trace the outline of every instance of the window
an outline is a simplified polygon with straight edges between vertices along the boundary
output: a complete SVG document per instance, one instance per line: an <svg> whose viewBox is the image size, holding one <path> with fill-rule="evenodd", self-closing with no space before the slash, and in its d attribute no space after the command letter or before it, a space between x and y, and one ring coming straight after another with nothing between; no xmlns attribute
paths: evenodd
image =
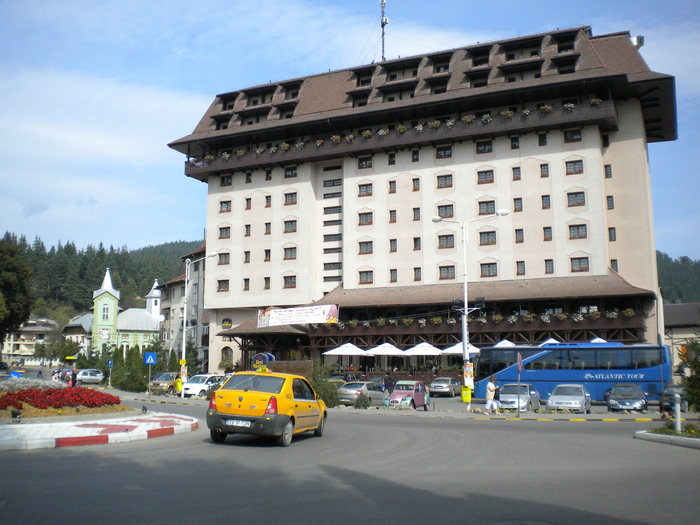
<svg viewBox="0 0 700 525"><path fill-rule="evenodd" d="M266 169L265 176L265 181L271 181L272 179L272 170L270 169Z"/></svg>
<svg viewBox="0 0 700 525"><path fill-rule="evenodd" d="M271 281L270 277L264 277L264 288L265 290L269 290L270 289Z"/></svg>
<svg viewBox="0 0 700 525"><path fill-rule="evenodd" d="M421 268L418 267L414 267L414 281L421 281L422 277L422 272Z"/></svg>
<svg viewBox="0 0 700 525"><path fill-rule="evenodd" d="M480 235L480 245L495 245L496 243L496 233L495 231L491 231L489 232L480 232L479 237Z"/></svg>
<svg viewBox="0 0 700 525"><path fill-rule="evenodd" d="M542 134L538 134L538 144L540 147L548 145L547 144L547 134L545 133L540 133Z"/></svg>
<svg viewBox="0 0 700 525"><path fill-rule="evenodd" d="M589 261L588 257L580 257L576 258L571 258L571 272L585 272L589 271Z"/></svg>
<svg viewBox="0 0 700 525"><path fill-rule="evenodd" d="M334 179L330 180L324 180L323 182L323 186L325 187L329 187L342 186L342 179Z"/></svg>
<svg viewBox="0 0 700 525"><path fill-rule="evenodd" d="M218 256L218 264L221 265L226 265L230 264L230 253L219 253Z"/></svg>
<svg viewBox="0 0 700 525"><path fill-rule="evenodd" d="M480 265L481 267L481 277L497 277L497 263L484 263Z"/></svg>
<svg viewBox="0 0 700 525"><path fill-rule="evenodd" d="M412 187L413 191L419 191L420 189L420 180L419 178L416 178L412 179Z"/></svg>
<svg viewBox="0 0 700 525"><path fill-rule="evenodd" d="M365 254L374 252L374 242L370 241L361 241L360 244L360 255L364 255Z"/></svg>
<svg viewBox="0 0 700 525"><path fill-rule="evenodd" d="M388 154L388 165L395 165L396 163L396 154L392 152Z"/></svg>
<svg viewBox="0 0 700 525"><path fill-rule="evenodd" d="M323 222L323 226L335 226L343 224L341 219L337 219L335 220L331 220L325 221Z"/></svg>
<svg viewBox="0 0 700 525"><path fill-rule="evenodd" d="M441 248L454 248L454 237L453 233L448 235L442 235L438 236L439 244L438 242L438 247Z"/></svg>
<svg viewBox="0 0 700 525"><path fill-rule="evenodd" d="M338 270L342 269L342 263L340 262L334 262L330 263L324 263L324 268L323 266L324 271L331 270Z"/></svg>
<svg viewBox="0 0 700 525"><path fill-rule="evenodd" d="M412 150L411 154L411 158L412 162L419 162L419 158L420 154L419 150Z"/></svg>
<svg viewBox="0 0 700 525"><path fill-rule="evenodd" d="M230 200L228 201L221 201L220 204L220 213L231 212L232 208L231 206L231 202Z"/></svg>
<svg viewBox="0 0 700 525"><path fill-rule="evenodd" d="M551 200L550 195L542 195L541 199L542 203L542 209L550 209L551 207Z"/></svg>
<svg viewBox="0 0 700 525"><path fill-rule="evenodd" d="M369 184L360 184L358 187L358 196L362 197L367 196L372 196L373 192L373 187L371 183L367 183Z"/></svg>
<svg viewBox="0 0 700 525"><path fill-rule="evenodd" d="M389 187L388 191L391 195L391 193L396 193L396 181L389 181Z"/></svg>
<svg viewBox="0 0 700 525"><path fill-rule="evenodd" d="M413 208L413 220L416 221L420 220L421 216L420 208Z"/></svg>
<svg viewBox="0 0 700 525"><path fill-rule="evenodd" d="M371 212L366 212L364 213L359 213L358 216L359 218L358 225L371 225L373 222L373 213Z"/></svg>
<svg viewBox="0 0 700 525"><path fill-rule="evenodd" d="M613 271L618 272L618 260L616 259L611 259L611 268Z"/></svg>
<svg viewBox="0 0 700 525"><path fill-rule="evenodd" d="M365 169L372 168L372 157L362 157L358 158L358 169Z"/></svg>
<svg viewBox="0 0 700 525"><path fill-rule="evenodd" d="M442 205L438 206L438 216L442 217L443 218L451 218L454 216L454 212L453 205L449 204L451 205Z"/></svg>
<svg viewBox="0 0 700 525"><path fill-rule="evenodd" d="M252 203L252 199L250 198L245 198L245 209L250 211Z"/></svg>
<svg viewBox="0 0 700 525"><path fill-rule="evenodd" d="M518 181L521 180L521 168L519 167L513 167L512 170L512 177L514 181Z"/></svg>
<svg viewBox="0 0 700 525"><path fill-rule="evenodd" d="M342 248L338 247L334 248L324 248L323 253L325 254L338 253L342 253Z"/></svg>
<svg viewBox="0 0 700 525"><path fill-rule="evenodd" d="M612 178L612 169L611 165L606 165L604 166L605 178L607 179Z"/></svg>
<svg viewBox="0 0 700 525"><path fill-rule="evenodd" d="M249 172L245 174L245 180L246 184L248 183L252 183L252 174L253 173Z"/></svg>
<svg viewBox="0 0 700 525"><path fill-rule="evenodd" d="M608 228L608 238L610 242L615 242L616 240L616 229L615 227L612 227Z"/></svg>
<svg viewBox="0 0 700 525"><path fill-rule="evenodd" d="M579 160L575 161L566 161L566 175L581 174L583 173L583 160Z"/></svg>
<svg viewBox="0 0 700 525"><path fill-rule="evenodd" d="M359 284L369 284L373 283L373 271L360 271L359 274Z"/></svg>
<svg viewBox="0 0 700 525"><path fill-rule="evenodd" d="M397 217L396 210L390 210L389 213L389 222L391 223L395 223L397 219Z"/></svg>
<svg viewBox="0 0 700 525"><path fill-rule="evenodd" d="M250 287L250 279L248 278L244 278L243 281L243 290L245 291L249 291Z"/></svg>
<svg viewBox="0 0 700 525"><path fill-rule="evenodd" d="M219 238L221 239L230 238L231 228L229 227L220 227L219 230Z"/></svg>
<svg viewBox="0 0 700 525"><path fill-rule="evenodd" d="M568 198L568 207L582 206L586 205L585 204L585 192L573 192L567 194Z"/></svg>
<svg viewBox="0 0 700 525"><path fill-rule="evenodd" d="M297 167L295 166L285 167L284 178L292 178L297 177Z"/></svg>
<svg viewBox="0 0 700 525"><path fill-rule="evenodd" d="M397 239L390 239L390 252L396 252L397 250Z"/></svg>
<svg viewBox="0 0 700 525"><path fill-rule="evenodd" d="M484 141L477 141L476 144L476 153L479 154L492 153L493 151L493 147L492 142L491 140L488 140Z"/></svg>
<svg viewBox="0 0 700 525"><path fill-rule="evenodd" d="M494 174L493 170L486 170L477 172L477 183L479 184L494 183Z"/></svg>
<svg viewBox="0 0 700 525"><path fill-rule="evenodd" d="M244 263L250 263L250 251L244 251Z"/></svg>
<svg viewBox="0 0 700 525"><path fill-rule="evenodd" d="M397 282L397 269L390 269L390 282Z"/></svg>
<svg viewBox="0 0 700 525"><path fill-rule="evenodd" d="M513 150L515 149L519 149L519 137L511 137L510 142L511 140L511 149Z"/></svg>
<svg viewBox="0 0 700 525"><path fill-rule="evenodd" d="M554 272L554 263L553 259L546 259L545 262L545 274L553 274Z"/></svg>
<svg viewBox="0 0 700 525"><path fill-rule="evenodd" d="M552 227L543 227L543 240L546 241L551 241L552 239Z"/></svg>
<svg viewBox="0 0 700 525"><path fill-rule="evenodd" d="M323 279L324 282L342 282L342 276L324 276Z"/></svg>
<svg viewBox="0 0 700 525"><path fill-rule="evenodd" d="M541 164L540 167L540 174L542 178L550 177L549 176L549 165L547 164Z"/></svg>
<svg viewBox="0 0 700 525"><path fill-rule="evenodd" d="M452 174L448 174L450 175L441 175L437 176L437 188L448 188L453 186L453 178Z"/></svg>
<svg viewBox="0 0 700 525"><path fill-rule="evenodd" d="M564 130L564 137L565 143L581 142L582 138L582 129L577 129L575 130Z"/></svg>
<svg viewBox="0 0 700 525"><path fill-rule="evenodd" d="M440 146L436 148L436 159L447 159L452 157L452 146L450 145L448 146Z"/></svg>
<svg viewBox="0 0 700 525"><path fill-rule="evenodd" d="M102 312L102 320L108 320L109 318L109 306L107 305L103 305Z"/></svg>
<svg viewBox="0 0 700 525"><path fill-rule="evenodd" d="M419 237L414 237L413 240L413 249L414 251L418 251L421 250L421 238Z"/></svg>
<svg viewBox="0 0 700 525"><path fill-rule="evenodd" d="M515 212L519 212L523 211L523 207L522 198L514 198L513 201L513 211Z"/></svg>
<svg viewBox="0 0 700 525"><path fill-rule="evenodd" d="M221 187L230 186L232 185L232 176L230 175L224 175L226 176L221 176L220 181L220 185Z"/></svg>
<svg viewBox="0 0 700 525"><path fill-rule="evenodd" d="M271 207L271 196L267 195L269 196L265 196L265 207Z"/></svg>
<svg viewBox="0 0 700 525"><path fill-rule="evenodd" d="M217 283L217 292L225 292L229 291L229 280L218 280Z"/></svg>
<svg viewBox="0 0 700 525"><path fill-rule="evenodd" d="M264 262L269 262L271 259L271 250L269 249L265 249L264 252Z"/></svg>
<svg viewBox="0 0 700 525"><path fill-rule="evenodd" d="M609 136L610 135L604 134L602 136L602 146L606 148L609 147L610 143Z"/></svg>
<svg viewBox="0 0 700 525"><path fill-rule="evenodd" d="M297 248L295 247L291 247L289 248L284 248L284 260L293 260L297 258Z"/></svg>
<svg viewBox="0 0 700 525"><path fill-rule="evenodd" d="M569 239L583 239L587 238L587 225L569 225Z"/></svg>
<svg viewBox="0 0 700 525"><path fill-rule="evenodd" d="M439 280L455 280L455 266L439 266Z"/></svg>
<svg viewBox="0 0 700 525"><path fill-rule="evenodd" d="M608 196L606 197L607 205L607 209L610 210L614 209L614 197L612 196Z"/></svg>
<svg viewBox="0 0 700 525"><path fill-rule="evenodd" d="M524 230L522 229L515 229L515 243L523 243L524 241Z"/></svg>
<svg viewBox="0 0 700 525"><path fill-rule="evenodd" d="M485 201L483 202L479 202L479 215L485 215L494 214L495 212L495 201Z"/></svg>
<svg viewBox="0 0 700 525"><path fill-rule="evenodd" d="M516 275L521 276L525 275L525 262L523 261L517 261L516 264Z"/></svg>
<svg viewBox="0 0 700 525"><path fill-rule="evenodd" d="M341 213L342 211L342 207L340 206L334 206L330 207L324 207L324 214L334 214Z"/></svg>
<svg viewBox="0 0 700 525"><path fill-rule="evenodd" d="M298 193L295 192L291 193L286 193L284 196L284 205L296 205L297 203L297 194Z"/></svg>
<svg viewBox="0 0 700 525"><path fill-rule="evenodd" d="M270 235L270 234L272 231L272 223L268 222L266 222L265 225L265 235Z"/></svg>
<svg viewBox="0 0 700 525"><path fill-rule="evenodd" d="M296 276L284 276L283 281L283 287L286 289L292 288L296 288Z"/></svg>
<svg viewBox="0 0 700 525"><path fill-rule="evenodd" d="M342 197L342 192L334 192L330 193L324 193L323 196L324 199L334 198L338 198Z"/></svg>
<svg viewBox="0 0 700 525"><path fill-rule="evenodd" d="M285 221L284 222L284 233L289 233L296 232L297 230L297 220L287 220Z"/></svg>

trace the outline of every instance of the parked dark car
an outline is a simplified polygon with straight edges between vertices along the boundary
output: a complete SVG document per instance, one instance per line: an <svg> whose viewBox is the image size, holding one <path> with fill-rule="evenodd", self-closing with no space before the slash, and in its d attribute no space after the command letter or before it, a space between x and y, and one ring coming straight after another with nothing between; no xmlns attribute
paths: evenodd
<svg viewBox="0 0 700 525"><path fill-rule="evenodd" d="M675 394L680 394L680 404L681 412L687 412L689 409L689 405L684 387L680 385L669 385L664 389L660 398L660 413L669 412L673 412L675 409Z"/></svg>
<svg viewBox="0 0 700 525"><path fill-rule="evenodd" d="M383 391L391 393L393 390L395 383L391 378L384 376L373 376L368 378L368 381L371 381L377 384L381 387Z"/></svg>
<svg viewBox="0 0 700 525"><path fill-rule="evenodd" d="M615 384L611 389L606 392L605 396L607 403L608 411L637 410L643 412L647 410L647 401L645 393L640 385L633 383L626 383L622 384Z"/></svg>
<svg viewBox="0 0 700 525"><path fill-rule="evenodd" d="M329 378L329 380L341 380L345 382L356 381L361 381L362 379L356 373L350 372L344 373L332 373Z"/></svg>
<svg viewBox="0 0 700 525"><path fill-rule="evenodd" d="M0 362L0 370L7 370L8 368L8 363L4 362Z"/></svg>

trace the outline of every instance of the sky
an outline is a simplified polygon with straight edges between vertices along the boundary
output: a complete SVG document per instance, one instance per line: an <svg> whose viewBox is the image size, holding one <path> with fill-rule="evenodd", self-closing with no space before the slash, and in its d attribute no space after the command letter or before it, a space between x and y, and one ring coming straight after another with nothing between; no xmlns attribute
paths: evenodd
<svg viewBox="0 0 700 525"><path fill-rule="evenodd" d="M184 176L184 156L168 148L166 144L191 133L217 93L381 61L380 0L190 0L97 2L93 0L0 0L0 225L0 236L7 230L32 242L39 237L48 248L71 241L81 250L90 245L133 249L175 241L204 239L206 185ZM700 261L700 186L694 150L700 146L700 7L697 1L617 0L575 2L541 1L386 0L385 57L390 59L570 27L591 26L594 35L623 31L646 37L641 53L652 70L676 76L678 141L649 145L657 249L675 259L684 256Z"/></svg>

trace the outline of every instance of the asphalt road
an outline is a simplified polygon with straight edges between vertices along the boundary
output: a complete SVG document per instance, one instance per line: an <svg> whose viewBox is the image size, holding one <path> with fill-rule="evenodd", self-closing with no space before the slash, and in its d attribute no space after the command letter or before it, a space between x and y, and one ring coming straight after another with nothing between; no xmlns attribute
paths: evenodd
<svg viewBox="0 0 700 525"><path fill-rule="evenodd" d="M0 452L0 523L199 523L205 521L239 523L391 523L568 524L575 523L648 524L695 523L700 509L695 493L700 456L695 450L632 439L633 431L659 425L639 422L557 422L502 420L469 420L444 414L385 413L348 410L331 414L324 437L298 436L289 448L278 447L271 441L249 436L230 436L224 445L211 443L205 426L193 433L124 444L63 449ZM149 404L148 408L204 417L206 401L198 401L191 405Z"/></svg>

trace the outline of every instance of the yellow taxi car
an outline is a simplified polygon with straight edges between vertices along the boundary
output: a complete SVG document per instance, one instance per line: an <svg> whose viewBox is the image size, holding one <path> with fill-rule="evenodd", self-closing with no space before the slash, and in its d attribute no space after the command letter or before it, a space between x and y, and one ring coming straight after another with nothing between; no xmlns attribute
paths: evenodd
<svg viewBox="0 0 700 525"><path fill-rule="evenodd" d="M317 437L323 436L327 414L327 409L323 400L318 396L305 378L297 375L269 372L254 372L246 371L233 374L211 397L206 418L212 441L219 443L224 442L228 434L240 433L276 437L279 445L286 447L291 444L293 435L312 430Z"/></svg>

